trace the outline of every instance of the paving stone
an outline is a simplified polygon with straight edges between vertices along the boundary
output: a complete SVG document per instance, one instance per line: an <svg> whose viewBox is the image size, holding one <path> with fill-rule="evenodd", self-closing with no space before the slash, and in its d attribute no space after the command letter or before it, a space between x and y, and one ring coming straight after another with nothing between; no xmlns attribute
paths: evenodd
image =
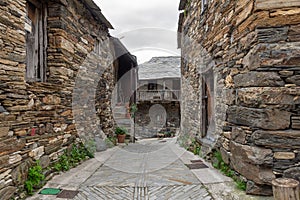
<svg viewBox="0 0 300 200"><path fill-rule="evenodd" d="M199 158L179 147L173 140L169 140L165 143L161 143L157 140L148 140L139 143L121 147L123 148L116 147L103 152L96 153L96 158L86 162L74 169L53 178L45 187L52 187L65 189L78 190L79 194L73 200L99 200L103 199L124 200L155 200L162 199L179 200L183 199L202 200L208 200L213 199L213 190L208 191L206 187L215 189L212 185L222 183L226 185L233 184L225 189L230 194L233 190L234 184L231 179L222 175L209 164ZM190 164L192 160L199 160L207 165L209 168L203 169L191 170L186 167L183 160ZM44 199L46 198L37 194L27 200ZM219 192L215 197L223 197ZM127 168L136 169L135 173Z"/></svg>

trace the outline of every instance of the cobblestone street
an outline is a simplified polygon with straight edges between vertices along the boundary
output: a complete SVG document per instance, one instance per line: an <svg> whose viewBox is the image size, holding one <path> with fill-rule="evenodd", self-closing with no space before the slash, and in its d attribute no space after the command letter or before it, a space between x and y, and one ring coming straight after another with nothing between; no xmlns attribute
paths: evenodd
<svg viewBox="0 0 300 200"><path fill-rule="evenodd" d="M175 143L176 139L156 140L144 140L137 143L110 149L104 152L97 153L95 159L88 160L76 168L53 178L44 188L59 188L65 190L79 191L73 199L80 200L96 200L103 199L114 200L139 199L144 200L169 199L180 200L189 199L198 200L221 199L259 199L250 196L246 197L243 193L234 192L232 180L222 175L217 171L211 167L209 163L205 163L209 168L196 169L190 170L186 165L200 158L181 148ZM27 200L36 200L57 199L57 196L43 195L37 194Z"/></svg>

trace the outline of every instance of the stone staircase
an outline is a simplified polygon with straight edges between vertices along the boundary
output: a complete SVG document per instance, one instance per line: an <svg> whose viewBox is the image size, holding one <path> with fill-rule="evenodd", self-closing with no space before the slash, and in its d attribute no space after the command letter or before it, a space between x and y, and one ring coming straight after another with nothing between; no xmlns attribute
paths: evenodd
<svg viewBox="0 0 300 200"><path fill-rule="evenodd" d="M127 113L127 108L123 105L116 105L113 109L113 116L115 121L117 125L117 126L126 128L131 136L133 136L133 121Z"/></svg>

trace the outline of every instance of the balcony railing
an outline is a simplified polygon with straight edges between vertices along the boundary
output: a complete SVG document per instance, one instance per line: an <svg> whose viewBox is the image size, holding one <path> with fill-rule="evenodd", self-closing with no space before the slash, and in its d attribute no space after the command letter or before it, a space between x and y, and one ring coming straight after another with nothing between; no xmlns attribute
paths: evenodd
<svg viewBox="0 0 300 200"><path fill-rule="evenodd" d="M151 101L155 100L166 101L180 101L181 97L181 95L180 90L143 90L139 90L137 94L137 100L140 101Z"/></svg>

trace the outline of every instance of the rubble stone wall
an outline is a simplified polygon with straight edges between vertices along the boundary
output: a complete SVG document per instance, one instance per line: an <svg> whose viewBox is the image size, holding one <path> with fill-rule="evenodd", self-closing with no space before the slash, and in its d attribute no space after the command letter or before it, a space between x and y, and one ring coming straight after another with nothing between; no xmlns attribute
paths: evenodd
<svg viewBox="0 0 300 200"><path fill-rule="evenodd" d="M158 102L154 103L145 101L146 102L141 102L137 103L138 109L135 115L135 135L141 137L156 137L158 133L168 132L168 131L173 133L175 134L177 129L180 127L180 103L178 102ZM150 114L149 112L152 106L157 106L155 105L160 105L166 112L166 124L162 127L155 127L155 123L151 125L151 119ZM155 116L152 116L152 123L156 120Z"/></svg>
<svg viewBox="0 0 300 200"><path fill-rule="evenodd" d="M93 49L97 38L101 44L101 51L95 64L99 68L97 73L101 75L97 80L88 81L88 84L97 85L97 114L106 119L105 121L98 120L97 128L101 127L106 134L113 130L112 120L107 120L112 118L110 106L111 93L114 83L112 51L109 42L102 42L108 40L108 28L96 19L82 2L77 0L53 0L47 1L48 16L47 21L47 34L48 38L47 51L47 80L43 82L29 82L25 80L26 72L26 34L25 30L26 0L0 0L0 128L0 195L2 199L7 199L22 187L27 177L28 169L38 158L44 168L55 161L64 150L78 138L72 108L72 95L79 69L90 65L83 64L89 54ZM90 94L85 94L82 90L81 101L95 99L95 95L90 98Z"/></svg>
<svg viewBox="0 0 300 200"><path fill-rule="evenodd" d="M224 161L248 180L247 185L247 193L271 195L271 179L282 176L300 179L299 169L300 153L300 129L299 125L300 113L300 53L299 49L300 39L300 2L296 0L291 1L269 0L242 0L232 1L228 0L216 1L208 0L206 8L202 7L201 0L181 0L181 6L182 12L178 30L182 33L180 40L183 58L182 63L183 86L182 93L183 98L181 127L184 133L183 138L190 134L190 137L198 136L204 145L210 141L218 147L222 154ZM201 111L203 107L202 100L202 80L209 68L213 70L213 79L214 86L210 93L214 95L211 108L214 114L211 120L212 132L205 137L201 139ZM192 92L186 88L193 88Z"/></svg>

